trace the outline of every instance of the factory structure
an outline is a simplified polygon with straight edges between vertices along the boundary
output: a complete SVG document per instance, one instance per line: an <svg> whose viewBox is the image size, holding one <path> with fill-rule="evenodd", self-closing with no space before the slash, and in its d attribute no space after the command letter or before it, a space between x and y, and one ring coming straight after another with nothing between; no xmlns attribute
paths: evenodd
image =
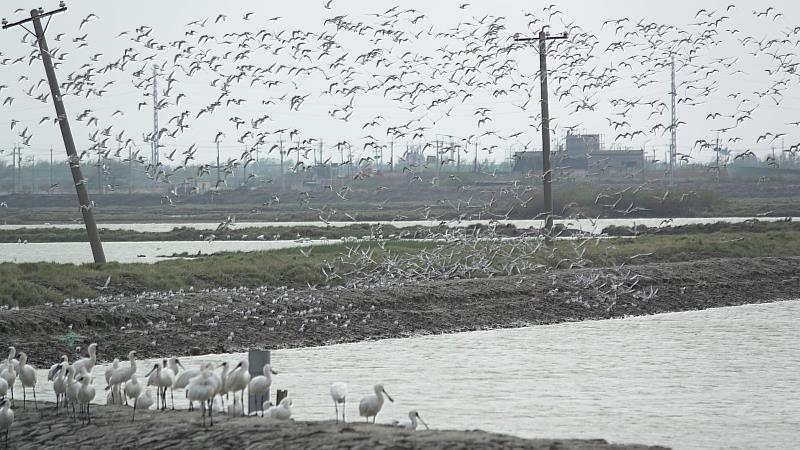
<svg viewBox="0 0 800 450"><path fill-rule="evenodd" d="M554 171L584 172L589 176L597 176L639 173L643 171L645 162L644 149L606 149L601 134L575 134L568 131L563 140L551 154L551 166ZM517 172L542 171L543 157L541 151L524 151L515 153L513 171Z"/></svg>

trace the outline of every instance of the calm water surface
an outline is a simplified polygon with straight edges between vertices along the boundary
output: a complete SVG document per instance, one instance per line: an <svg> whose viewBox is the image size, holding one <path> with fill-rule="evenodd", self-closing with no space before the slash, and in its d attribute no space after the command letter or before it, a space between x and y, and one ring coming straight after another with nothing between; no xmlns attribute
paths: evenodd
<svg viewBox="0 0 800 450"><path fill-rule="evenodd" d="M239 222L237 227L269 227L292 226L342 227L357 224L376 224L381 223L397 227L428 226L438 225L441 221L420 221L382 221L330 222L326 223L317 221L293 222ZM604 228L611 225L626 226L645 225L651 227L661 226L665 219L659 218L640 218L632 219L619 218L590 220L586 219L570 220L556 220L555 223L564 225L587 232L600 232ZM198 230L215 230L220 222L179 222L161 223L114 223L98 224L98 228L102 228L114 230L130 230L144 232L166 232L178 227L194 228ZM725 218L673 218L671 224L675 226L693 224L705 224L721 222L736 223L754 219L752 217L729 217ZM54 224L44 223L27 225L0 225L0 230L11 230L25 228L39 228L84 229L84 224ZM512 224L519 228L543 227L543 220L505 220L498 223L505 224ZM475 224L487 224L488 220L447 221L448 226L467 226ZM776 221L785 219L781 217L758 217L759 221Z"/></svg>
<svg viewBox="0 0 800 450"><path fill-rule="evenodd" d="M608 320L503 330L387 340L272 352L273 367L281 373L274 378L273 388L288 389L294 401L294 415L299 420L333 420L334 409L327 390L331 381L347 381L350 385L347 417L357 419L357 400L371 392L371 384L382 382L397 403L386 405L377 420L404 419L409 409L417 409L431 427L445 429L479 429L528 437L604 438L612 442L632 442L667 445L679 449L794 449L800 441L800 301L783 302L615 320ZM202 361L242 360L243 354L182 358L188 368ZM53 398L43 370L40 374L39 398ZM103 367L95 368L97 391L102 394ZM151 362L139 362L142 374L151 367ZM176 404L185 404L178 394Z"/></svg>

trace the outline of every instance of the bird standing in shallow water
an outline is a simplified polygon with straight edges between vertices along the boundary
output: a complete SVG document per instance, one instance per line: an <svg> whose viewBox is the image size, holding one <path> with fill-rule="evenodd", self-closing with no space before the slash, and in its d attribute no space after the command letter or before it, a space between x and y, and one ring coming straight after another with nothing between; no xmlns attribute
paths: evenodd
<svg viewBox="0 0 800 450"><path fill-rule="evenodd" d="M343 382L335 382L331 384L330 390L331 396L334 402L335 406L336 415L336 419L337 425L339 421L338 406L341 403L343 406L342 417L342 421L346 423L345 414L346 404L347 388L347 384Z"/></svg>
<svg viewBox="0 0 800 450"><path fill-rule="evenodd" d="M372 423L375 423L376 417L382 408L384 401L383 395L385 394L389 401L393 402L392 398L386 391L382 384L375 384L374 389L375 395L371 395L364 398L360 401L359 408L359 412L360 416L365 417L368 423L370 417L374 418Z"/></svg>

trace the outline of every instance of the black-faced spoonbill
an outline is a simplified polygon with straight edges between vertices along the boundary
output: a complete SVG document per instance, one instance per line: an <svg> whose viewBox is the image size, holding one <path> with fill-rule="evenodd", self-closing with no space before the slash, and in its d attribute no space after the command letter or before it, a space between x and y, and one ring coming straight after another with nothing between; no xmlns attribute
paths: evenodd
<svg viewBox="0 0 800 450"><path fill-rule="evenodd" d="M95 397L95 390L91 383L91 378L89 374L84 371L83 370L81 375L77 381L81 383L77 393L77 399L80 405L85 405L86 421L87 425L91 423L90 406Z"/></svg>
<svg viewBox="0 0 800 450"><path fill-rule="evenodd" d="M418 422L423 424L426 429L430 429L428 425L424 421L416 410L411 410L408 414L410 421L408 422L397 423L396 426L413 430L416 430L418 426Z"/></svg>
<svg viewBox="0 0 800 450"><path fill-rule="evenodd" d="M346 403L347 389L348 387L346 383L342 382L333 382L330 387L330 393L335 405L336 417L336 421L338 425L339 420L338 407L338 403L343 405L342 417L342 421L346 423L345 415Z"/></svg>
<svg viewBox="0 0 800 450"><path fill-rule="evenodd" d="M10 402L6 399L2 399L0 402L0 432L5 432L5 443L7 448L9 447L8 442L9 430L14 421L14 412L10 408Z"/></svg>
<svg viewBox="0 0 800 450"><path fill-rule="evenodd" d="M249 395L257 397L256 398L257 405L260 405L262 418L264 415L264 408L263 410L264 396L269 397L269 392L272 381L271 375L277 375L278 373L272 369L270 364L265 364L263 367L263 374L252 378L248 385L248 391Z"/></svg>
<svg viewBox="0 0 800 450"><path fill-rule="evenodd" d="M206 408L208 410L208 414L211 422L210 425L213 426L213 406L212 402L219 386L213 379L211 375L211 370L206 366L204 366L200 375L192 379L187 387L186 395L190 402L199 402L201 405L201 412L203 419L203 426L205 427Z"/></svg>
<svg viewBox="0 0 800 450"><path fill-rule="evenodd" d="M36 369L27 363L27 354L24 352L20 352L19 372L19 376L23 389L23 409L25 408L26 396L26 388L32 388L34 398L35 408L38 409L38 405L36 399L35 387L36 383Z"/></svg>
<svg viewBox="0 0 800 450"><path fill-rule="evenodd" d="M123 383L127 383L131 378L136 373L137 369L135 356L136 352L132 350L128 353L129 363L128 367L120 367L113 369L109 372L106 372L106 377L107 385L105 390L111 390L113 400L112 404L117 402L122 403L122 399L120 395L120 385ZM125 396L125 403L127 403L127 396Z"/></svg>
<svg viewBox="0 0 800 450"><path fill-rule="evenodd" d="M142 410L147 410L153 405L154 401L151 390L147 389L137 397L135 399L133 402L134 403L132 417L132 423L135 419L135 414L137 409Z"/></svg>
<svg viewBox="0 0 800 450"><path fill-rule="evenodd" d="M371 395L364 398L360 401L359 408L359 415L366 418L367 422L369 422L369 417L373 417L373 423L375 423L376 417L382 408L384 401L383 395L385 394L389 401L393 402L392 398L385 390L382 384L375 384L374 389L375 395Z"/></svg>
<svg viewBox="0 0 800 450"><path fill-rule="evenodd" d="M249 367L248 361L244 360L239 363L236 367L229 375L226 383L228 392L232 392L235 397L237 392L241 392L241 402L244 403L244 391L248 386L250 380Z"/></svg>
<svg viewBox="0 0 800 450"><path fill-rule="evenodd" d="M83 358L75 362L72 366L75 374L81 374L81 368L85 369L87 372L91 373L93 369L96 364L96 354L98 343L93 343L89 345L88 350L89 358Z"/></svg>
<svg viewBox="0 0 800 450"><path fill-rule="evenodd" d="M292 402L288 396L281 400L278 406L273 406L269 408L267 412L267 416L272 419L281 420L290 420L292 412L291 409Z"/></svg>

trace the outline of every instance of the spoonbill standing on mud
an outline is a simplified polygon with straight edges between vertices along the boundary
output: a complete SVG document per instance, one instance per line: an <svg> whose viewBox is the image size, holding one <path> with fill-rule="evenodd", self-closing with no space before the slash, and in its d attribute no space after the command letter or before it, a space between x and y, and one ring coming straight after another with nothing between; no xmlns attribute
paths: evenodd
<svg viewBox="0 0 800 450"><path fill-rule="evenodd" d="M359 408L359 412L360 416L365 417L368 423L370 417L374 418L372 423L375 423L376 417L382 408L384 401L383 395L385 394L389 401L393 402L392 398L385 390L383 384L375 384L374 389L375 395L371 395L364 398L360 401Z"/></svg>

